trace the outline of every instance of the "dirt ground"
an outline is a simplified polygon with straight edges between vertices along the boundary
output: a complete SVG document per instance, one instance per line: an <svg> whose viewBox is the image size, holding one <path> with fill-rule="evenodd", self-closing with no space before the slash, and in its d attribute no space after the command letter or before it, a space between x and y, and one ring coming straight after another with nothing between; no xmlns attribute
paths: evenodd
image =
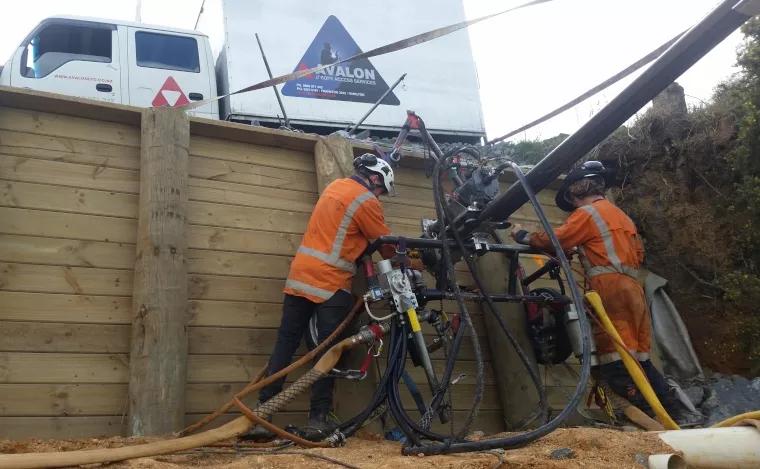
<svg viewBox="0 0 760 469"><path fill-rule="evenodd" d="M653 434L589 428L571 428L559 430L524 448L504 452L501 456L495 452L487 452L428 457L402 456L400 444L382 440L376 435L366 434L350 439L345 447L339 448L303 450L298 448L290 448L274 454L251 454L252 448L234 449L232 445L209 447L186 453L138 459L107 465L116 468L165 468L200 467L234 469L241 468L288 468L313 467L318 468L341 467L335 463L300 454L293 454L292 451L323 455L362 469L379 468L456 468L461 469L500 468L642 468L647 455L674 452ZM146 439L109 438L100 439L0 441L0 453L40 452L115 447L144 442ZM561 459L552 458L552 452L566 448L571 449L573 453Z"/></svg>

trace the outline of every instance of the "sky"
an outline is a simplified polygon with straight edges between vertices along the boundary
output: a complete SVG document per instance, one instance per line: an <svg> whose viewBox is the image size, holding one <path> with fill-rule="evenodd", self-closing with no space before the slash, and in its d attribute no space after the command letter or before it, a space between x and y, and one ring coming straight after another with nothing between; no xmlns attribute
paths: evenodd
<svg viewBox="0 0 760 469"><path fill-rule="evenodd" d="M697 22L715 6L716 0L554 0L548 3L504 15L473 26L468 30L477 67L486 130L489 138L499 136L556 108L634 62L674 36ZM35 0L32 8L7 8L0 18L0 62L5 62L29 31L43 18L58 14L135 20L139 3L142 22L193 29L202 0ZM715 85L737 71L734 67L737 48L741 42L741 36L737 31L677 80L685 89L688 103L694 105L709 99ZM547 138L562 132L571 133L616 95L636 74L548 122L517 136L512 140ZM472 18L521 4L524 0L463 0L467 17ZM214 0L207 0L207 10L198 28L214 37L214 32L205 30L219 23L214 16Z"/></svg>

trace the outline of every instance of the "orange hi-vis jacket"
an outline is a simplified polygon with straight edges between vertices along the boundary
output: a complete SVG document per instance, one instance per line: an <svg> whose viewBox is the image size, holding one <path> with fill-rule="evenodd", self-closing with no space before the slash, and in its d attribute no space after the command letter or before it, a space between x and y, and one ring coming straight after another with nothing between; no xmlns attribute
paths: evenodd
<svg viewBox="0 0 760 469"><path fill-rule="evenodd" d="M340 289L350 290L352 278L356 271L356 260L367 247L370 241L391 233L385 222L381 202L363 184L352 178L343 178L332 182L325 188L312 213L303 239L291 264L284 291L285 293L306 298L316 303L324 302Z"/></svg>
<svg viewBox="0 0 760 469"><path fill-rule="evenodd" d="M554 231L563 249L568 250L578 246L581 261L592 288L598 293L611 320L629 350L641 361L648 359L651 346L651 319L643 290L636 277L644 255L643 245L633 222L624 212L606 199L601 199L573 211L564 224ZM599 364L608 363L622 359L614 348L612 340L594 322L593 329ZM530 234L530 244L537 249L551 250L551 244L546 233L539 232Z"/></svg>

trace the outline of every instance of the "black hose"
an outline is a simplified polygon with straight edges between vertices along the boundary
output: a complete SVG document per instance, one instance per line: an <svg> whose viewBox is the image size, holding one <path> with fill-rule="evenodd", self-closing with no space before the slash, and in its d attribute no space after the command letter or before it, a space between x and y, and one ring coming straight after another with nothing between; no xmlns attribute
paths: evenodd
<svg viewBox="0 0 760 469"><path fill-rule="evenodd" d="M582 338L581 369L579 380L573 395L564 409L549 422L531 431L509 437L471 442L457 442L444 445L438 444L407 446L402 449L403 454L417 454L421 453L426 455L478 451L500 448L514 448L523 446L556 430L570 415L580 403L586 388L590 372L590 326L583 307L584 303L577 284L572 277L572 270L566 256L533 191L519 167L513 162L512 166L542 225L552 243L562 268L566 272L574 303L578 309L578 315Z"/></svg>
<svg viewBox="0 0 760 469"><path fill-rule="evenodd" d="M432 182L437 215L440 222L439 238L443 243L442 257L448 279L456 299L464 324L469 330L473 346L476 364L476 387L472 405L467 417L456 439L462 438L477 415L484 391L484 368L482 352L475 328L455 277L454 265L451 259L451 253L446 230L448 217L446 211L440 184L440 174L445 163L454 155L451 151L446 156L438 160L434 168ZM459 349L460 344L455 343L450 354L444 374L445 386L449 386L450 379ZM443 393L439 393L439 400L443 398Z"/></svg>
<svg viewBox="0 0 760 469"><path fill-rule="evenodd" d="M517 341L498 312L489 292L485 287L478 273L475 265L471 257L466 255L464 243L460 233L455 229L451 229L453 236L463 254L462 256L482 297L485 301L491 314L496 318L502 330L530 376L539 397L540 416L542 417L542 424L548 420L548 404L545 391L537 371L532 365L530 359L527 354ZM439 202L445 207L444 200L442 200L443 194L433 194L439 198ZM504 163L498 168L506 168L508 164ZM447 155L443 162L447 162L451 155ZM447 215L448 220L453 218Z"/></svg>
<svg viewBox="0 0 760 469"><path fill-rule="evenodd" d="M394 320L391 325L389 349L386 359L386 368L376 389L370 404L361 412L339 426L340 431L347 437L351 436L362 427L364 423L372 414L387 398L387 383L391 378L392 364L398 361L399 357L399 346L398 342L393 340L392 338L396 328L396 321Z"/></svg>
<svg viewBox="0 0 760 469"><path fill-rule="evenodd" d="M486 300L489 311L497 320L502 330L530 376L539 397L540 414L545 420L548 416L548 405L545 392L537 372L531 364L530 359L509 329L501 316L496 309L495 305L488 292L485 288L470 257L466 255L464 243L460 233L455 229L451 229L453 236L459 248L482 297ZM438 204L446 210L446 204L439 186L436 186L436 180L434 179L433 184L434 196ZM455 154L459 152L459 149L448 153L438 164L444 165L447 164L449 159ZM450 220L454 219L447 213L446 219ZM441 224L444 227L449 224L445 222Z"/></svg>
<svg viewBox="0 0 760 469"><path fill-rule="evenodd" d="M408 414L405 410L402 403L399 383L405 368L406 358L408 351L406 338L409 330L403 327L396 340L402 341L399 357L394 363L393 373L389 382L387 391L389 407L394 418L407 436L412 441L419 440L419 436L438 441L443 441L449 439L448 436L431 431L418 425ZM431 408L436 408L431 405Z"/></svg>
<svg viewBox="0 0 760 469"><path fill-rule="evenodd" d="M388 395L389 407L394 418L407 436L414 444L419 444L419 435L434 441L444 441L447 446L452 440L456 441L461 440L477 414L483 393L483 359L477 334L459 288L455 281L449 243L444 242L443 255L443 262L452 285L464 323L457 332L451 346L451 351L447 359L445 369L440 381L441 385L434 395L427 412L431 412L438 408L448 389L458 353L466 331L469 331L472 339L476 363L476 389L472 406L464 424L457 435L443 435L422 427L411 419L401 403L398 384L406 361L406 343L403 347L402 357L396 370L389 383ZM435 165L433 183L435 192L438 187L437 182L440 178L440 164ZM445 214L442 206L436 197L436 208L440 220L445 220ZM445 240L447 235L443 232L439 235Z"/></svg>

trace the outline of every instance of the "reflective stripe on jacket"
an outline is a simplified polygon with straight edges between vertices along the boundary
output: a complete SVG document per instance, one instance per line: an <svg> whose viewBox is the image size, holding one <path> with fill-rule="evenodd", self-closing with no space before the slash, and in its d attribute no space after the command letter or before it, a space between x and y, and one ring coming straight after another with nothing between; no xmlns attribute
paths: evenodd
<svg viewBox="0 0 760 469"><path fill-rule="evenodd" d="M610 318L628 348L641 359L647 359L651 346L651 321L643 290L637 280L637 273L644 256L643 245L634 224L624 212L606 199L601 199L573 211L564 224L555 230L561 245L565 251L578 246L581 256L581 260L592 287L599 294ZM606 363L620 359L610 338L594 324L594 336L599 362ZM550 250L551 244L546 233L539 232L530 234L530 244L537 249Z"/></svg>
<svg viewBox="0 0 760 469"><path fill-rule="evenodd" d="M356 271L355 262L371 241L381 236L387 235L391 232L385 223L382 206L374 194L356 180L346 178L334 181L325 188L312 213L303 239L291 264L284 291L285 293L306 298L317 303L325 302L339 289L350 290L351 280Z"/></svg>
<svg viewBox="0 0 760 469"><path fill-rule="evenodd" d="M622 273L637 279L638 268L643 260L643 245L634 224L624 212L606 199L601 199L573 211L564 224L555 230L560 243L565 251L578 246L581 256L581 261L589 278L608 273ZM531 234L530 243L534 247L546 250L552 248L546 233L539 232Z"/></svg>

